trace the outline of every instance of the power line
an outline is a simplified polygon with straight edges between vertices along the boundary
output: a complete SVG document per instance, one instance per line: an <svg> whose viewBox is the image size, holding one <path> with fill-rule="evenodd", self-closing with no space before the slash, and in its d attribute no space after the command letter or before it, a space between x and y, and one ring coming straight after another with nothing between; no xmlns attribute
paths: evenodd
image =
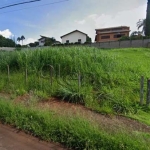
<svg viewBox="0 0 150 150"><path fill-rule="evenodd" d="M5 4L0 4L0 6L10 5L18 2L19 4L19 2L23 2L25 0L16 0L18 1L9 2L3 3Z"/></svg>
<svg viewBox="0 0 150 150"><path fill-rule="evenodd" d="M9 11L4 12L0 13L1 14L13 12L17 11L21 11L22 10L35 8L44 6L49 5L57 4L58 3L62 3L67 1L71 1L69 0L61 0L63 1L51 2L53 3L48 3L41 5L40 5L33 7L28 7L20 9Z"/></svg>
<svg viewBox="0 0 150 150"><path fill-rule="evenodd" d="M0 9L2 9L15 6L24 4L29 3L37 2L38 1L42 1L40 0L32 0L30 1L18 3L13 4L2 7L0 7Z"/></svg>
<svg viewBox="0 0 150 150"><path fill-rule="evenodd" d="M16 1L7 3L1 4L0 3L0 7L4 7L9 5L13 5L15 3L22 3L28 1L32 1L30 0L18 0Z"/></svg>

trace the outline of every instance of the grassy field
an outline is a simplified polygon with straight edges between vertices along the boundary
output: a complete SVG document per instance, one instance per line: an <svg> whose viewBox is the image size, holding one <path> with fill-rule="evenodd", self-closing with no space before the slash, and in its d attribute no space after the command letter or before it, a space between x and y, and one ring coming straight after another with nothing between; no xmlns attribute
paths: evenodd
<svg viewBox="0 0 150 150"><path fill-rule="evenodd" d="M121 114L138 120L150 126L150 108L146 106L146 79L150 77L150 71L149 67L150 61L150 49L142 48L114 49L110 50L102 49L98 49L90 47L54 47L37 50L32 50L8 52L0 52L0 91L4 93L8 93L12 95L12 97L29 93L34 93L41 101L46 100L50 97L57 97L58 99L73 103L77 103L101 113L108 114ZM141 133L133 133L129 134L128 131L120 131L116 134L100 129L97 124L92 124L85 120L81 117L77 118L71 118L66 121L66 118L53 117L53 115L46 112L39 112L36 110L28 109L23 106L15 106L11 103L2 100L0 103L0 118L3 122L8 123L30 132L39 137L45 140L51 140L62 143L68 147L75 149L113 149L133 149L146 150L150 149L148 145L149 141L149 134ZM139 94L140 88L140 79L143 75L145 79L144 103L142 107L139 104L140 98ZM45 133L43 129L47 129Z"/></svg>
<svg viewBox="0 0 150 150"><path fill-rule="evenodd" d="M45 98L51 96L59 97L67 101L84 104L86 106L101 112L112 113L114 112L119 113L123 113L125 114L130 112L132 113L137 112L139 104L140 78L143 75L145 79L150 77L150 71L149 67L150 61L150 49L125 49L103 50L93 48L85 47L70 47L65 48L64 47L60 48L53 48L37 50L18 51L12 52L0 52L0 76L1 80L0 85L0 90L12 93L18 94L22 94L27 93L30 91L36 92L36 94L40 96ZM25 78L25 72L27 68L27 75ZM8 65L10 70L8 77ZM145 83L146 86L146 80Z"/></svg>

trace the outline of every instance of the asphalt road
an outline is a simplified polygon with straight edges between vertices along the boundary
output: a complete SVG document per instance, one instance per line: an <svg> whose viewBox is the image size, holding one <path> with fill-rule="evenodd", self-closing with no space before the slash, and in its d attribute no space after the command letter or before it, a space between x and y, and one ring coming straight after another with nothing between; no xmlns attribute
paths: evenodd
<svg viewBox="0 0 150 150"><path fill-rule="evenodd" d="M0 124L0 150L67 150L61 146L61 145L53 143L49 143L42 141L41 141L37 138L33 137L22 132L19 132L15 129L11 127Z"/></svg>

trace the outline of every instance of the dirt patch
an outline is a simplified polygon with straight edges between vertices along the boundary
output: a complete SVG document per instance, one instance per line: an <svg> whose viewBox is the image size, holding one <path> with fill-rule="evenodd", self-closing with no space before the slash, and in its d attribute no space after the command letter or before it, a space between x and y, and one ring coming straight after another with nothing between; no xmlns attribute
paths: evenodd
<svg viewBox="0 0 150 150"><path fill-rule="evenodd" d="M59 144L47 142L42 141L37 138L36 138L24 133L24 132L19 131L9 126L3 125L0 122L0 150L68 150Z"/></svg>
<svg viewBox="0 0 150 150"><path fill-rule="evenodd" d="M81 105L68 103L61 100L59 100L55 98L54 98L47 101L41 102L38 103L38 107L45 109L49 109L58 113L61 115L64 114L70 116L80 116L89 120L92 122L95 122L99 124L101 128L112 130L125 129L125 130L127 129L130 131L134 131L149 132L150 134L150 126L148 126L137 121L123 116L109 115L103 115L99 113L97 113Z"/></svg>
<svg viewBox="0 0 150 150"><path fill-rule="evenodd" d="M55 98L51 98L45 101L39 101L37 97L36 98L31 94L24 94L26 95L16 97L14 100L15 103L22 103L28 106L29 104L33 102L35 106L41 109L47 109L56 112L57 114L64 115L68 115L68 117L77 116L81 116L79 117L85 118L90 121L95 123L99 124L100 127L106 130L115 131L121 130L135 131L146 132L150 133L150 126L148 126L135 120L122 116L112 115L103 115L99 113L97 113L81 105L69 103L63 101ZM1 93L0 95L1 97Z"/></svg>

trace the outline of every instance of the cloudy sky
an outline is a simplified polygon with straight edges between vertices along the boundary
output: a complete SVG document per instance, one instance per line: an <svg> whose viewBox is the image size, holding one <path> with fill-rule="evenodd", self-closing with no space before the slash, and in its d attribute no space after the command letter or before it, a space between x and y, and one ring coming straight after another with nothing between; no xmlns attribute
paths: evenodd
<svg viewBox="0 0 150 150"><path fill-rule="evenodd" d="M130 26L131 32L137 30L136 23L139 19L142 19L146 17L146 10L147 0L103 0L44 0L38 1L34 3L26 4L13 7L9 7L4 9L2 7L13 4L23 2L32 1L30 0L1 0L0 7L0 34L6 37L11 37L15 36L16 38L22 35L26 37L25 44L33 42L40 38L40 35L51 37L55 37L57 40L61 41L60 36L77 29L88 34L94 41L95 33L95 29L98 28L111 27L124 25L126 26Z"/></svg>

